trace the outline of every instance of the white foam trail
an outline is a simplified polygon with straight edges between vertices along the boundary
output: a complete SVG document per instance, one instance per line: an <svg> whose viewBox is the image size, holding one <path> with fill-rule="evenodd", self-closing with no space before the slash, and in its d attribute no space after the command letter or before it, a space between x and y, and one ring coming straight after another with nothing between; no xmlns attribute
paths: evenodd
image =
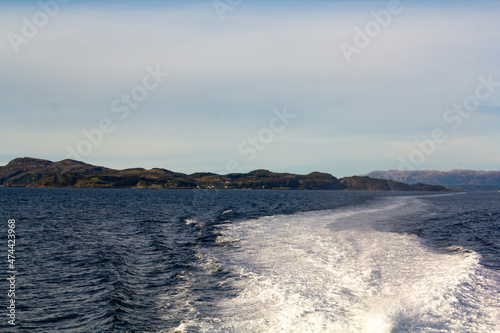
<svg viewBox="0 0 500 333"><path fill-rule="evenodd" d="M219 318L199 318L182 325L206 332L430 332L499 332L500 278L497 272L486 269L478 264L480 258L475 252L459 251L452 254L438 253L423 245L417 236L374 231L369 224L375 220L387 219L417 211L424 204L414 197L391 198L382 208L373 207L355 210L311 212L285 216L268 217L220 226L224 241L237 240L238 251L228 251L224 248L213 248L203 254L206 260L237 273L237 278L226 282L241 290L237 297L214 304L218 308Z"/></svg>
<svg viewBox="0 0 500 333"><path fill-rule="evenodd" d="M185 220L185 224L188 225L196 224L198 222L194 219L188 218L186 219Z"/></svg>

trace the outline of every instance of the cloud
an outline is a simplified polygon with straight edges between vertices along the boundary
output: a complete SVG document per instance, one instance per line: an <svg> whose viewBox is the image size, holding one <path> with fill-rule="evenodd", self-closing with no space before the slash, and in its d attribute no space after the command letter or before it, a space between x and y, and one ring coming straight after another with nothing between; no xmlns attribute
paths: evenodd
<svg viewBox="0 0 500 333"><path fill-rule="evenodd" d="M0 54L0 73L1 129L4 139L15 137L16 141L2 141L2 153L15 155L22 152L65 158L64 147L81 139L81 130L95 127L103 117L114 117L110 103L142 82L146 66L158 65L172 75L122 122L117 122L117 128L88 159L113 162L148 158L153 162L155 154L168 156L158 162L175 164L179 171L217 167L233 157L238 143L268 124L273 109L286 106L297 115L296 121L261 154L252 166L303 171L321 169L346 174L354 170L371 169L372 163L389 168L397 159L396 149L386 142L412 143L443 124L443 112L473 93L479 76L492 74L500 81L500 70L497 60L500 42L497 4L482 3L476 6L463 5L404 4L405 9L348 65L339 48L340 42L353 42L355 26L363 27L371 18L371 11L385 9L386 3L313 2L290 4L244 3L220 21L210 2L168 5L140 5L130 2L125 5L76 2L61 9L60 13L28 43L23 54L15 54L4 38ZM37 6L9 5L0 15L0 37L20 29L22 15L30 17ZM488 134L494 133L495 120L484 126L486 119L479 116L454 134L459 138L486 129ZM456 159L465 158L467 152L455 151ZM499 98L497 92L490 102L496 106ZM478 115L487 109L481 106ZM337 169L335 163L344 165Z"/></svg>

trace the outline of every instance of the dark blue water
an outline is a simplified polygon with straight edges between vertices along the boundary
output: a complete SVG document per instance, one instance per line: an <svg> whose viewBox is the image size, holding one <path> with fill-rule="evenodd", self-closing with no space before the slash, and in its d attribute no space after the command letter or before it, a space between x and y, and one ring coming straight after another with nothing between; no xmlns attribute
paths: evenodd
<svg viewBox="0 0 500 333"><path fill-rule="evenodd" d="M373 207L399 197L413 198L416 194L398 193L315 191L117 190L111 189L18 189L0 188L1 241L5 250L2 259L7 267L7 219L16 219L16 326L7 325L7 310L1 311L0 330L4 332L140 332L180 331L193 332L211 331L217 318L229 318L232 314L215 305L237 299L241 293L240 277L230 265L232 259L208 265L206 253L242 254L247 250L236 240L221 243L222 230L269 216L285 215L293 219L294 213L314 211L342 212ZM417 235L431 251L447 251L454 246L477 253L482 267L494 271L500 269L500 193L491 192L444 196L419 195L418 200L422 206L416 211L373 225L374 231ZM7 268L1 271L2 279L0 301L4 310L8 304ZM208 329L206 318L212 318ZM352 331L361 331L353 325Z"/></svg>

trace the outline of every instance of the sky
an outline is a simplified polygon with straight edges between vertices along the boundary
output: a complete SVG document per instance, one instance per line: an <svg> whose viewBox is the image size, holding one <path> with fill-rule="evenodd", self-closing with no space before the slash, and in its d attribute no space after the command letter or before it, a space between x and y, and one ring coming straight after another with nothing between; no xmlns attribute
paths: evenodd
<svg viewBox="0 0 500 333"><path fill-rule="evenodd" d="M257 1L246 0L150 1L43 1L1 1L0 6L0 166L15 158L29 156L57 161L69 158L114 168L159 167L186 173L208 171L223 174L261 169L304 174L315 171L327 172L339 177L365 174L373 170L406 169L450 170L459 168L500 171L500 1Z"/></svg>

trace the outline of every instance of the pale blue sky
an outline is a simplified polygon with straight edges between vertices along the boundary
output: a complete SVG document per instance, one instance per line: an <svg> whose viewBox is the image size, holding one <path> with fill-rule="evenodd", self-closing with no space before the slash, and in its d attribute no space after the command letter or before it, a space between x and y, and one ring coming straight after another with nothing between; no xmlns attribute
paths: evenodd
<svg viewBox="0 0 500 333"><path fill-rule="evenodd" d="M367 173L376 169L398 169L401 156L407 158L418 148L414 140L429 140L435 128L442 128L449 139L439 144L418 168L449 169L457 168L500 169L500 86L458 125L446 111L475 93L481 76L500 83L500 3L496 1L457 2L401 1L401 12L391 15L390 22L372 37L369 45L359 49L348 64L341 50L341 43L354 44L356 26L362 29L374 19L371 13L387 10L390 1L244 1L225 12L221 21L212 1L137 1L115 2L73 1L58 5L57 12L36 33L13 47L13 36L23 36L24 17L33 24L33 17L43 20L43 8L35 1L3 1L0 5L0 166L16 157L30 156L54 160L66 159L68 146L74 149L86 138L82 132L95 130L103 119L109 119L114 130L103 135L102 143L93 145L90 154L79 154L85 162L117 168L137 167L161 167L188 173L197 171L228 172L227 163L233 160L244 172L260 168L300 173L323 171L339 176ZM150 66L170 74L122 120L113 110L113 102L142 84ZM267 137L275 109L285 109L295 117L271 138ZM249 137L257 137L260 132L266 142L258 142L261 151L253 148Z"/></svg>

